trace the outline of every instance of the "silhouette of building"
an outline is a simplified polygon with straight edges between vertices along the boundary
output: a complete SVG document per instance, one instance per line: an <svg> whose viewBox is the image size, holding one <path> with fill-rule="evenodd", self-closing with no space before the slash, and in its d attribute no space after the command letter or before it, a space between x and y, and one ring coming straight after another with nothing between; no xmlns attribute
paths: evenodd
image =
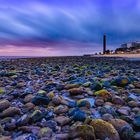
<svg viewBox="0 0 140 140"><path fill-rule="evenodd" d="M115 52L116 53L140 53L140 42L136 41L138 42L132 42L126 43L121 45L121 47L116 49Z"/></svg>

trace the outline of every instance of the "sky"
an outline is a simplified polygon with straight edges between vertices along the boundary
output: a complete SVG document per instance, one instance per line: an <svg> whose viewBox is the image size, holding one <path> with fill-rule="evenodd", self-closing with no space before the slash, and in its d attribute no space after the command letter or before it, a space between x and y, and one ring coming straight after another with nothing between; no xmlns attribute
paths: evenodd
<svg viewBox="0 0 140 140"><path fill-rule="evenodd" d="M107 36L107 48L113 50L118 47L123 43L133 41L140 41L140 0L0 0L0 56L52 56L71 55L75 55L92 54L96 52L102 51L102 37L105 32Z"/></svg>

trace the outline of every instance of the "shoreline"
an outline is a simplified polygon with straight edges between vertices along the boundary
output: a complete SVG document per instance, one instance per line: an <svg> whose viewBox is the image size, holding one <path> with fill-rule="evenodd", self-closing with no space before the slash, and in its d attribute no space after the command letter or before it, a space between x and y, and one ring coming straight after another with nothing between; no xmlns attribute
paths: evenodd
<svg viewBox="0 0 140 140"><path fill-rule="evenodd" d="M112 54L106 55L108 54L102 55L92 55L92 54L88 56L0 56L0 61L11 60L19 59L23 59L38 58L48 58L55 57L53 58L57 57L61 57L59 58L64 57L89 57L102 58L106 57L107 58L111 58L109 59L115 58L117 60L125 60L123 59L128 60L135 60L133 61L137 60L135 61L140 61L140 54Z"/></svg>
<svg viewBox="0 0 140 140"><path fill-rule="evenodd" d="M102 55L92 56L95 57L101 57L112 58L116 58L120 60L120 59L122 60L126 59L124 60L128 60L132 61L130 60L135 61L140 61L140 54L108 54L110 55L104 54L106 55Z"/></svg>
<svg viewBox="0 0 140 140"><path fill-rule="evenodd" d="M112 55L108 54L110 55L104 55L102 56L109 57L118 57L131 58L140 58L140 54L110 54Z"/></svg>

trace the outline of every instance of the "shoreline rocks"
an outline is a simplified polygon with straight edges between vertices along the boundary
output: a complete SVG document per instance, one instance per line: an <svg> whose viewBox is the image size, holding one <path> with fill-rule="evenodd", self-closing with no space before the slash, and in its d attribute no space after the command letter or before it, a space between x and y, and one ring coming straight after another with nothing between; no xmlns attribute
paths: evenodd
<svg viewBox="0 0 140 140"><path fill-rule="evenodd" d="M71 140L134 140L140 140L140 135L139 133L140 127L140 74L139 70L140 62L130 62L107 58L81 57L53 57L51 58L26 58L7 61L1 61L0 66L0 122L0 140Z"/></svg>

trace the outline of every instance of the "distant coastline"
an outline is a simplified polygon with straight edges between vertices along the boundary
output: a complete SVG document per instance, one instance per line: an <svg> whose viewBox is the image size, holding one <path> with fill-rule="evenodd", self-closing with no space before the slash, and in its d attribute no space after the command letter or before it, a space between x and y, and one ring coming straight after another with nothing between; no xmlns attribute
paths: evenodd
<svg viewBox="0 0 140 140"><path fill-rule="evenodd" d="M132 60L136 60L140 61L140 54L112 54L98 55L93 55L91 54L86 56L93 57L98 57L96 58L101 57L106 57L110 58L108 57L113 58L111 57L115 58L114 57L123 59ZM0 57L1 62L3 60L9 60L13 59L11 60L15 59L30 58L40 58L38 57L42 58L43 57L43 58L48 57L50 56L1 56ZM51 56L54 57L73 57L71 56Z"/></svg>
<svg viewBox="0 0 140 140"><path fill-rule="evenodd" d="M140 61L140 53L138 54L110 54L106 55L108 54L102 55L97 55L100 57L114 57L123 58L129 60L136 60Z"/></svg>

